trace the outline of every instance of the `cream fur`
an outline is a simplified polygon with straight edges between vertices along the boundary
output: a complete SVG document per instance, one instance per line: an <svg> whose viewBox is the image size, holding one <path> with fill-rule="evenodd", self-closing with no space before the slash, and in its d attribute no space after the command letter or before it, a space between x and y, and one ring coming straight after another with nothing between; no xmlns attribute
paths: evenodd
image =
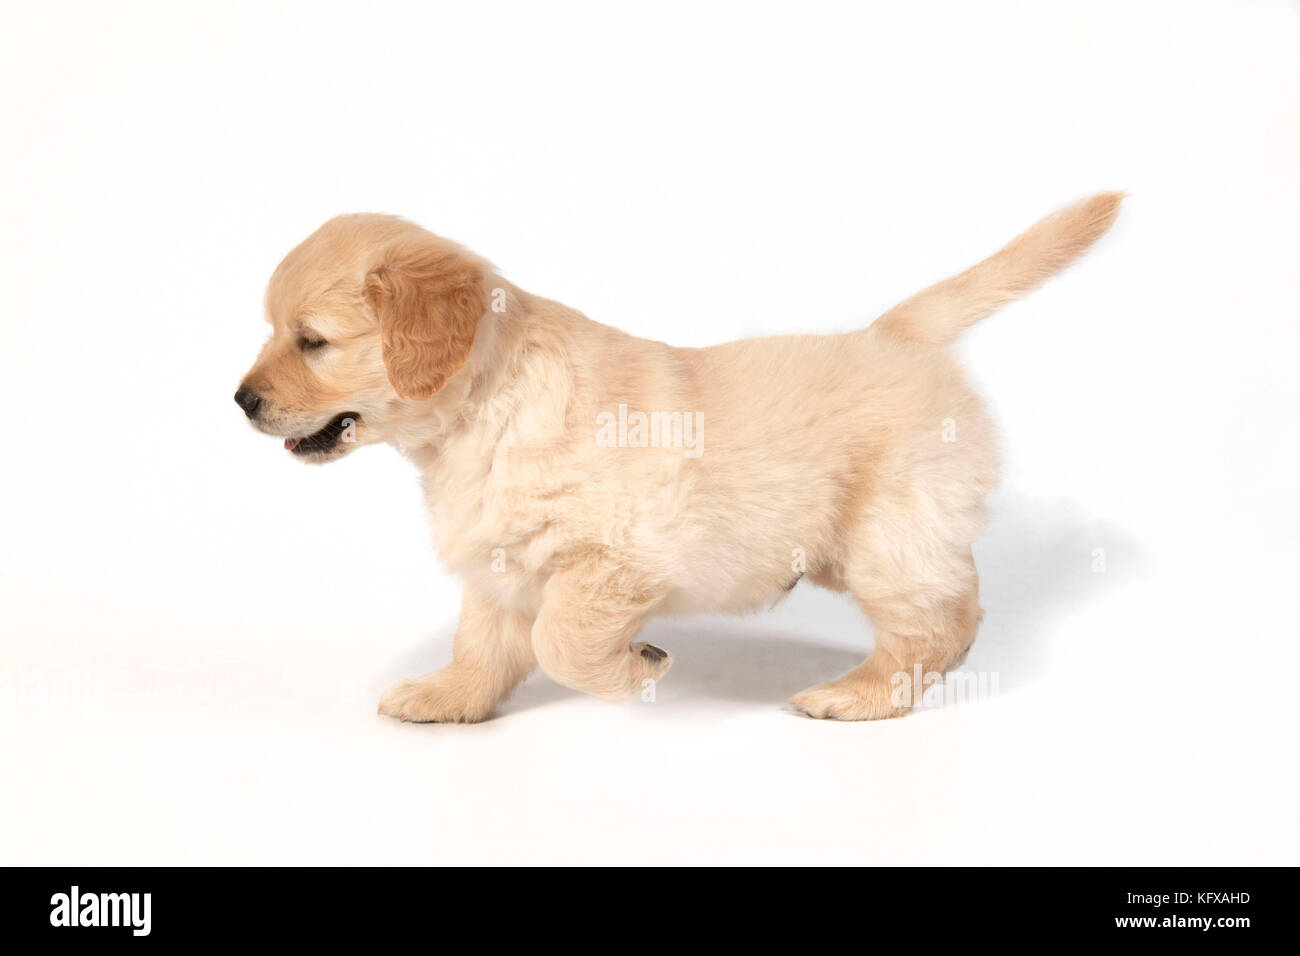
<svg viewBox="0 0 1300 956"><path fill-rule="evenodd" d="M854 672L794 696L793 707L816 718L873 719L906 712L891 697L890 676L902 670L944 671L965 657L981 614L970 546L984 524L983 498L996 486L995 430L944 345L966 327L1069 263L1110 227L1122 196L1104 193L1045 219L985 262L902 303L865 330L834 336L791 335L686 350L631 336L512 286L485 261L398 218L353 215L332 220L289 255L272 278L266 303L274 335L243 383L263 398L255 426L286 439L313 433L342 411L356 412L355 439L309 457L329 461L364 443L387 442L402 450L420 471L440 557L466 584L451 666L389 690L379 712L410 721L481 721L538 665L561 684L611 700L626 697L667 673L672 658L634 639L650 617L708 611L743 612L768 607L805 574L816 584L851 593L875 625L876 649ZM597 441L599 415L633 411L690 413L703 423L701 454L693 458L681 447L604 447ZM303 331L329 345L304 353Z"/></svg>

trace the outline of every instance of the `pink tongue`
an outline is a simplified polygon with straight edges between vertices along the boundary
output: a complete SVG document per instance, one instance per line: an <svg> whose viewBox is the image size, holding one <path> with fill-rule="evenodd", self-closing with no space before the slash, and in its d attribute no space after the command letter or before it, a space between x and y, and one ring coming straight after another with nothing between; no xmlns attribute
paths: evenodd
<svg viewBox="0 0 1300 956"><path fill-rule="evenodd" d="M301 438L286 438L284 441L284 449L292 451L300 444L303 439Z"/></svg>

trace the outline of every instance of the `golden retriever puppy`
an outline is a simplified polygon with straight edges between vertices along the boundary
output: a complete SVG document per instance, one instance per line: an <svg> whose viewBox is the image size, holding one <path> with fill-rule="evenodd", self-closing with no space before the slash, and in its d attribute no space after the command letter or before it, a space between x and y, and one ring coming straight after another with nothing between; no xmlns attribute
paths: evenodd
<svg viewBox="0 0 1300 956"><path fill-rule="evenodd" d="M946 671L966 657L982 614L970 546L984 523L983 499L995 486L998 458L993 427L946 348L958 333L1069 264L1110 227L1122 196L1106 192L1049 216L974 268L912 296L865 329L844 334L778 336L692 349L636 338L516 287L479 256L398 217L364 214L335 217L288 254L271 277L265 302L272 335L234 397L253 424L305 462L330 462L365 444L388 442L418 467L441 558L464 579L463 603L449 667L393 686L381 699L378 711L406 721L482 721L538 666L561 685L611 700L638 693L669 671L671 656L636 637L652 616L751 611L771 605L805 576L818 585L850 592L875 627L875 648L860 667L791 698L794 708L813 717L860 721L901 715L912 705L898 676Z"/></svg>

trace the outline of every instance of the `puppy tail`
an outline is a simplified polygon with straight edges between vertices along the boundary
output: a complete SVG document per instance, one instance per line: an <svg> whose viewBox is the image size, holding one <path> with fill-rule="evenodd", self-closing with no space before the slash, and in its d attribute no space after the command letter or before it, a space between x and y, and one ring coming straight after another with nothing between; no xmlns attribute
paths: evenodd
<svg viewBox="0 0 1300 956"><path fill-rule="evenodd" d="M910 297L878 318L871 327L904 340L936 346L951 342L960 332L1039 285L1043 281L1068 266L1107 231L1117 217L1124 192L1102 192L1040 220L998 252L960 274L944 280Z"/></svg>

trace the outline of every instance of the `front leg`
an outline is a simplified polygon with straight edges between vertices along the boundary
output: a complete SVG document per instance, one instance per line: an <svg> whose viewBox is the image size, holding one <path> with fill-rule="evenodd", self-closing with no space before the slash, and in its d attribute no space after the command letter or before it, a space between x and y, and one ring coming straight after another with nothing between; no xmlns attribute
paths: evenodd
<svg viewBox="0 0 1300 956"><path fill-rule="evenodd" d="M673 663L668 653L650 644L631 642L668 589L641 574L602 556L595 556L554 575L546 585L543 603L532 629L532 647L539 665L556 683L609 700L621 699L641 691L648 681L658 680Z"/></svg>
<svg viewBox="0 0 1300 956"><path fill-rule="evenodd" d="M464 593L460 618L454 639L453 660L450 666L415 679L403 681L386 692L379 703L379 713L406 721L425 722L478 722L489 716L496 706L505 700L537 665L529 639L533 621L531 616L503 610L467 586Z"/></svg>

